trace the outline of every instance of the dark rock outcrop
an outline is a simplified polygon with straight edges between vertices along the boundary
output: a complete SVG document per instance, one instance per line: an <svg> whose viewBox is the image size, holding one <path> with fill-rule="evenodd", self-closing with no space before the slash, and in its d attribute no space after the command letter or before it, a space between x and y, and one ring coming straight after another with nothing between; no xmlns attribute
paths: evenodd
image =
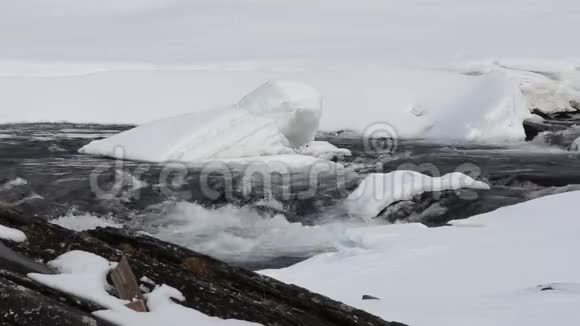
<svg viewBox="0 0 580 326"><path fill-rule="evenodd" d="M51 260L68 251L81 250L94 253L112 261L117 261L124 255L128 256L132 268L139 280L144 276L158 284L166 284L180 290L187 299L183 304L211 316L227 319L237 319L278 326L304 325L321 326L339 325L343 326L368 325L394 326L403 324L385 321L373 315L296 286L285 284L274 279L232 266L196 252L149 237L133 234L125 230L108 228L79 233L41 221L35 221L24 225L0 214L0 223L17 228L26 233L28 240L23 243L5 242L6 246L28 259L44 262ZM25 277L19 269L10 269L2 263L0 267L0 284L1 292L0 316L12 312L20 316L34 307L38 307L43 314L30 315L24 319L7 319L7 325L90 325L108 325L89 314L101 308L36 284ZM141 285L151 287L150 280ZM65 316L71 316L65 321L60 321ZM56 316L53 320L45 316Z"/></svg>
<svg viewBox="0 0 580 326"><path fill-rule="evenodd" d="M526 120L523 123L525 134L528 141L535 139L540 134L544 135L544 139L549 145L554 145L568 149L570 145L576 138L580 136L580 128L576 127L576 126L580 125L580 111L572 105L579 105L575 102L571 102L570 105L577 111L569 112L565 112L545 113L536 109L531 112L542 118L544 121Z"/></svg>

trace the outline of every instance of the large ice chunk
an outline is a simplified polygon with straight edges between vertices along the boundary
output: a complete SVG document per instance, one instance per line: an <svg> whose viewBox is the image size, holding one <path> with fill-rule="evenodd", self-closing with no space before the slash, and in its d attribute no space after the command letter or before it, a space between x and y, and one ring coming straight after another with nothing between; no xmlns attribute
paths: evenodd
<svg viewBox="0 0 580 326"><path fill-rule="evenodd" d="M299 83L287 81L269 81L243 98L238 104L239 107L246 110L251 113L272 118L282 133L288 140L291 147L296 148L301 146L313 140L318 129L322 112L322 99L320 93L315 89L307 85Z"/></svg>
<svg viewBox="0 0 580 326"><path fill-rule="evenodd" d="M234 158L294 153L294 148L312 140L317 130L321 113L321 99L317 91L308 86L291 82L274 82L265 84L241 100L239 104L223 108L187 114L151 122L103 140L95 141L80 149L81 153L148 162L190 162L214 159Z"/></svg>
<svg viewBox="0 0 580 326"><path fill-rule="evenodd" d="M288 153L292 152L285 137L280 133L271 119L255 116L243 110L238 110L234 107L227 107L222 109L199 112L154 121L102 140L92 142L80 149L80 153L98 155L117 158L150 162L166 162L171 161L188 162L220 158L230 158Z"/></svg>

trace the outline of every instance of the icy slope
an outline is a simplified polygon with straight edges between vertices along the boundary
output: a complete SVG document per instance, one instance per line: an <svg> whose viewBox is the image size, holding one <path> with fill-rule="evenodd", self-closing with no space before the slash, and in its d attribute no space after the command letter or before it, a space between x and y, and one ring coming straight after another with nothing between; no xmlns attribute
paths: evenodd
<svg viewBox="0 0 580 326"><path fill-rule="evenodd" d="M580 191L545 197L452 223L450 227L428 228L420 224L403 224L350 230L341 252L320 255L287 269L266 271L267 275L317 291L380 316L392 318L411 325L423 326L477 326L492 325L503 326L522 325L537 326L549 324L572 325L580 324L580 264L577 258L577 249L580 245L580 223L577 212L577 203L580 199ZM372 295L382 300L361 301L362 295Z"/></svg>

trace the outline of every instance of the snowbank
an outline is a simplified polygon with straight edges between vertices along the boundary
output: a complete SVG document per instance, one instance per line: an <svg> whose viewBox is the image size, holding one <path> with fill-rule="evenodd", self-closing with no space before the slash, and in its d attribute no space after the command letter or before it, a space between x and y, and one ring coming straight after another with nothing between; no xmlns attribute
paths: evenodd
<svg viewBox="0 0 580 326"><path fill-rule="evenodd" d="M22 242L26 241L27 237L26 236L22 231L4 226L4 225L0 224L0 239L2 239L15 242Z"/></svg>
<svg viewBox="0 0 580 326"><path fill-rule="evenodd" d="M28 274L30 278L40 283L58 290L93 302L109 309L95 312L94 314L117 325L128 326L156 326L164 324L175 325L195 324L205 326L248 325L258 325L253 323L234 320L225 320L207 316L197 311L174 303L171 299L184 300L183 295L177 290L166 285L162 285L146 296L147 304L151 312L143 313L138 313L125 307L126 302L110 295L106 290L108 286L106 279L108 272L113 268L114 264L99 256L84 251L70 251L48 264L62 274L54 275Z"/></svg>
<svg viewBox="0 0 580 326"><path fill-rule="evenodd" d="M102 140L94 141L80 149L81 153L150 162L193 162L214 159L248 157L294 153L293 149L313 140L317 131L322 108L320 95L313 89L308 86L296 83L272 81L263 85L242 99L238 105L157 120Z"/></svg>
<svg viewBox="0 0 580 326"><path fill-rule="evenodd" d="M384 64L373 66L345 64L271 64L251 66L246 70L236 70L229 67L162 66L143 70L127 65L127 70L103 71L79 76L71 75L40 77L0 77L0 88L7 90L0 100L0 105L12 109L0 112L0 121L55 121L62 120L116 123L122 122L141 123L174 115L188 115L211 107L222 107L243 97L252 85L258 85L267 80L296 80L315 87L324 98L325 114L320 118L319 130L332 131L348 129L363 132L375 124L386 124L396 131L394 136L405 138L440 138L464 140L524 140L522 121L530 113L518 81L504 71L494 71L474 76L455 71L397 68ZM300 114L289 120L304 125L303 129L293 129L293 134L285 132L293 148L310 138L317 125L317 110L296 110ZM319 95L304 96L315 92L301 86L300 92L288 91L289 95L311 108L319 101ZM260 103L250 97L241 102L253 110L260 107ZM265 88L274 95L278 87ZM279 119L277 126L286 131ZM264 96L261 90L253 96ZM288 111L281 107L279 113ZM292 88L284 86L285 91Z"/></svg>
<svg viewBox="0 0 580 326"><path fill-rule="evenodd" d="M463 188L480 189L489 189L489 187L485 182L477 181L466 175L458 172L450 173L440 177L432 177L413 171L403 170L399 170L388 173L374 173L367 176L365 178L355 191L351 193L344 203L350 215L367 219L376 217L381 211L391 204L399 201L410 200L416 195L426 192L461 189Z"/></svg>
<svg viewBox="0 0 580 326"><path fill-rule="evenodd" d="M550 113L564 111L575 111L573 107L576 103L580 103L580 71L578 62L572 62L568 60L554 61L541 61L519 60L510 59L512 60L497 60L493 62L458 64L449 70L470 75L478 75L492 73L502 73L518 84L527 102L527 106L530 110L537 109L546 113Z"/></svg>
<svg viewBox="0 0 580 326"><path fill-rule="evenodd" d="M576 250L580 245L580 223L577 212L577 203L580 199L580 191L545 197L452 223L450 227L428 228L420 224L402 224L347 230L349 238L340 252L319 255L304 262L286 269L263 272L285 282L299 285L383 317L418 326L462 326L467 324L475 326L494 325L500 326L561 324L574 325L580 323L580 313L577 308L580 303L580 268ZM361 301L364 294L377 297L382 300Z"/></svg>

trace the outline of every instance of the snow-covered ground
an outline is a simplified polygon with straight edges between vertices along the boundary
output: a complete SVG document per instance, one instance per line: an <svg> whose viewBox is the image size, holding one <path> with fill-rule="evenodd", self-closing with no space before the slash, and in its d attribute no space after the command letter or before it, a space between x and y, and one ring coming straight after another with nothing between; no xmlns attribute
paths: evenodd
<svg viewBox="0 0 580 326"><path fill-rule="evenodd" d="M577 259L577 250L580 246L580 223L577 212L577 203L580 198L580 192L571 192L538 199L460 221L453 221L449 227L428 228L420 224L401 224L363 229L359 228L348 231L352 246L335 253L322 254L287 269L264 271L264 274L305 287L388 319L418 326L458 325L506 325L576 325L580 323L580 265ZM381 299L365 301L361 300L363 295L370 295Z"/></svg>
<svg viewBox="0 0 580 326"><path fill-rule="evenodd" d="M572 0L546 2L525 0L462 1L458 0L433 1L417 0L390 2L371 0L355 1L336 0L306 1L201 0L193 2L182 0L144 0L121 4L111 0L102 1L36 0L24 3L0 2L0 108L0 121L47 121L124 122L141 123L169 116L201 111L234 103L243 95L269 79L298 80L317 88L324 98L324 112L320 126L322 130L363 129L377 122L391 124L399 137L455 138L473 140L523 140L522 119L529 115L527 109L538 107L547 111L570 109L570 100L580 100L580 47L572 36L580 17L580 6Z"/></svg>

